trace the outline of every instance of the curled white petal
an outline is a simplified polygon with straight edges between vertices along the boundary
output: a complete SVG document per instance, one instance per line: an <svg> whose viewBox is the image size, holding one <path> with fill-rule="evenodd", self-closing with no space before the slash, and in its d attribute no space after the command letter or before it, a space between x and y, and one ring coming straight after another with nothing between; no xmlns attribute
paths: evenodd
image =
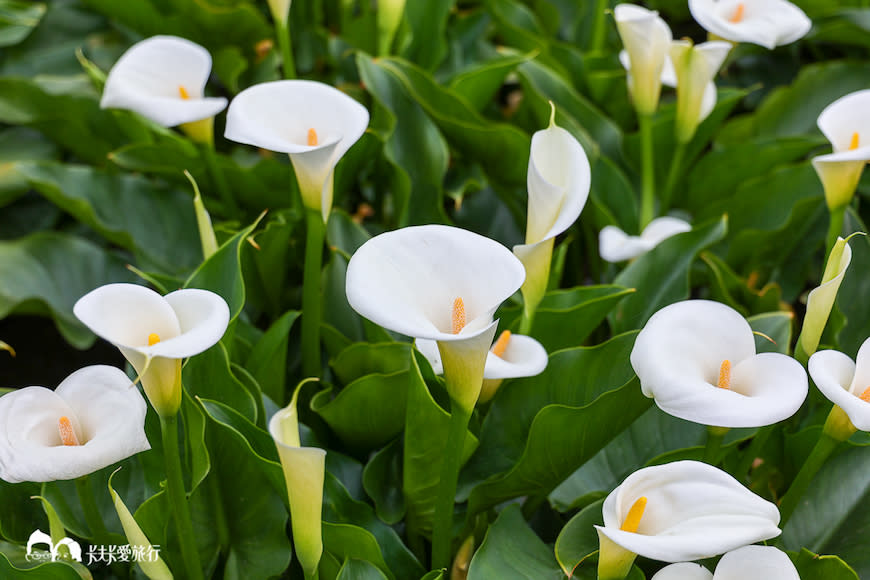
<svg viewBox="0 0 870 580"><path fill-rule="evenodd" d="M635 472L607 496L603 505L604 526L595 526L607 537L627 550L646 557L667 562L682 562L712 557L745 545L774 537L780 534L778 526L780 516L776 506L751 492L730 475L705 463L693 461L680 461L673 463L645 468ZM620 530L621 526L634 502L641 497L647 497L647 502L636 533Z"/></svg>
<svg viewBox="0 0 870 580"><path fill-rule="evenodd" d="M638 336L630 358L644 394L655 399L656 405L671 415L706 425L726 427L751 427L771 424L789 417L800 407L808 391L807 377L800 364L792 358L776 353L756 354L752 329L740 314L723 304L702 300L688 300L667 306L653 315ZM724 360L729 361L731 372L730 388L718 387L719 373Z"/></svg>
<svg viewBox="0 0 870 580"><path fill-rule="evenodd" d="M785 0L689 0L689 8L694 19L709 32L721 38L734 42L746 42L760 45L770 49L793 42L803 37L811 28L812 22L800 8Z"/></svg>
<svg viewBox="0 0 870 580"><path fill-rule="evenodd" d="M773 546L749 545L726 553L719 561L713 576L713 580L743 580L754 578L768 580L800 580L800 577L794 565L786 554Z"/></svg>
<svg viewBox="0 0 870 580"><path fill-rule="evenodd" d="M870 432L870 403L863 400L861 396L870 386L870 338L864 342L859 350L856 362L843 353L832 350L819 351L811 356L808 363L808 370L816 385L825 397L843 410L857 429Z"/></svg>
<svg viewBox="0 0 870 580"><path fill-rule="evenodd" d="M212 117L224 109L228 103L225 98L204 97L204 89L210 73L212 61L209 52L199 45L185 39L173 36L154 36L135 44L124 53L108 74L100 104L102 108L119 108L133 110L159 124L168 127ZM182 96L182 91L186 91L188 99Z"/></svg>
<svg viewBox="0 0 870 580"><path fill-rule="evenodd" d="M548 353L541 343L529 336L512 334L504 353L500 356L495 355L492 351L488 352L484 374L484 379L503 379L536 376L545 370L548 362Z"/></svg>
<svg viewBox="0 0 870 580"><path fill-rule="evenodd" d="M618 30L630 62L631 72L629 86L635 107L643 114L653 114L657 108L661 87L661 76L672 35L671 30L658 13L636 5L624 3L614 7L614 16Z"/></svg>
<svg viewBox="0 0 870 580"><path fill-rule="evenodd" d="M669 237L692 230L691 225L687 222L678 218L665 216L652 220L639 236L630 236L615 226L604 226L599 235L599 251L603 260L610 262L617 262L634 258L650 250Z"/></svg>
<svg viewBox="0 0 870 580"><path fill-rule="evenodd" d="M685 562L672 564L665 567L658 571L650 580L710 580L714 578L714 575L704 567L698 564Z"/></svg>
<svg viewBox="0 0 870 580"><path fill-rule="evenodd" d="M443 341L463 340L489 330L496 308L519 288L525 276L523 265L510 251L497 242L459 228L437 225L409 227L379 235L369 240L358 249L347 266L346 291L350 305L361 315L386 328L411 337ZM458 334L452 334L452 308L456 297L463 300L467 324Z"/></svg>
<svg viewBox="0 0 870 580"><path fill-rule="evenodd" d="M143 428L147 406L138 390L120 369L107 366L90 366L79 370L67 377L55 391L40 387L26 387L0 397L0 478L12 483L27 481L39 482L72 479L94 472L150 447ZM64 416L69 418L81 445L63 446L58 428L59 419Z"/></svg>

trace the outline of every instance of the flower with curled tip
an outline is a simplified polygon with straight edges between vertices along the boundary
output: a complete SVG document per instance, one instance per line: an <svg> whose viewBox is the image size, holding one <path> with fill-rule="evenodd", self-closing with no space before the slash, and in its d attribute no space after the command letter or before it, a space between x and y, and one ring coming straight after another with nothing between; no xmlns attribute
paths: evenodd
<svg viewBox="0 0 870 580"><path fill-rule="evenodd" d="M171 127L179 125L196 140L210 142L212 138L212 118L227 106L227 100L222 97L205 97L204 90L211 70L212 60L207 50L201 46L186 39L174 36L154 36L134 44L119 59L108 74L100 103L101 108L118 108L132 110L162 126Z"/></svg>
<svg viewBox="0 0 870 580"><path fill-rule="evenodd" d="M808 368L810 375L821 393L848 416L854 430L870 431L870 339L867 339L861 346L854 361L844 353L833 350L818 351L809 358Z"/></svg>
<svg viewBox="0 0 870 580"><path fill-rule="evenodd" d="M672 38L671 30L657 12L629 3L616 4L613 12L619 34L624 46L629 64L625 69L629 70L628 85L634 107L640 115L650 115L656 112L661 91L662 75Z"/></svg>
<svg viewBox="0 0 870 580"><path fill-rule="evenodd" d="M181 359L201 353L218 342L226 330L229 320L229 308L223 298L212 292L199 289L182 289L163 296L145 287L133 284L118 283L101 286L79 299L74 306L74 314L93 332L117 347L138 373L145 392L158 414L167 418L176 414L181 400Z"/></svg>
<svg viewBox="0 0 870 580"><path fill-rule="evenodd" d="M689 9L694 19L713 36L733 42L745 42L760 45L772 50L778 46L789 44L805 36L812 26L812 22L800 8L786 0L689 0Z"/></svg>
<svg viewBox="0 0 870 580"><path fill-rule="evenodd" d="M82 368L70 375L53 391L43 387L32 386L12 391L0 398L0 478L12 484L27 481L38 482L73 479L94 472L151 447L143 430L147 405L132 381L118 368L99 365Z"/></svg>
<svg viewBox="0 0 870 580"><path fill-rule="evenodd" d="M309 80L284 80L258 84L242 91L233 100L228 110L225 135L227 139L269 150L288 154L295 172L305 208L322 212L323 222L327 221L332 206L334 173L336 164L365 131L369 122L369 111L356 100L330 85Z"/></svg>
<svg viewBox="0 0 870 580"><path fill-rule="evenodd" d="M718 562L713 574L701 565L686 562L669 565L657 572L650 580L801 580L793 563L785 553L774 546L748 545L726 553Z"/></svg>
<svg viewBox="0 0 870 580"><path fill-rule="evenodd" d="M666 216L652 220L639 236L630 236L616 226L609 225L604 227L599 234L599 252L603 260L613 263L632 259L651 250L664 240L677 234L691 231L691 226L688 222L674 217Z"/></svg>
<svg viewBox="0 0 870 580"><path fill-rule="evenodd" d="M625 578L636 555L667 562L683 562L712 557L746 545L778 536L782 532L778 527L780 513L774 504L756 495L727 473L706 463L694 461L680 461L644 468L634 472L607 496L602 507L604 526L596 526L600 540L599 579Z"/></svg>
<svg viewBox="0 0 870 580"><path fill-rule="evenodd" d="M715 105L716 97L715 84L711 93L710 86L731 49L731 44L723 41L710 41L695 45L689 40L680 40L671 42L670 55L676 77L677 107L675 122L675 130L678 143L686 143L692 139L698 126L710 113Z"/></svg>
<svg viewBox="0 0 870 580"><path fill-rule="evenodd" d="M670 415L705 425L717 427L756 427L775 423L794 414L806 398L808 387L806 372L795 359L779 353L757 353L752 328L738 312L723 304L705 300L687 300L666 306L653 315L638 335L630 357L631 362L645 395L654 398L657 406Z"/></svg>

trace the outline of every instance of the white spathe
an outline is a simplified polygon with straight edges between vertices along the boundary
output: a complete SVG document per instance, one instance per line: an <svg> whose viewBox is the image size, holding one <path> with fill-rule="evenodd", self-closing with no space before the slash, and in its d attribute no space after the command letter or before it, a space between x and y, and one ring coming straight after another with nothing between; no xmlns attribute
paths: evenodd
<svg viewBox="0 0 870 580"><path fill-rule="evenodd" d="M870 339L866 339L860 348L854 362L846 354L833 350L818 351L809 358L808 367L810 375L822 394L846 413L852 423L858 430L870 431L870 403L860 397L870 388Z"/></svg>
<svg viewBox="0 0 870 580"><path fill-rule="evenodd" d="M603 228L599 234L599 252L603 260L613 263L631 259L649 251L668 238L691 230L691 224L681 219L669 216L664 216L651 221L639 236L630 236L618 227L610 225Z"/></svg>
<svg viewBox="0 0 870 580"><path fill-rule="evenodd" d="M749 545L726 553L719 561L713 574L701 565L686 562L669 565L658 571L650 580L801 580L794 565L786 554L773 546Z"/></svg>
<svg viewBox="0 0 870 580"><path fill-rule="evenodd" d="M545 370L548 362L548 355L545 348L535 339L526 335L511 334L507 347L501 356L497 356L490 350L487 354L484 371L484 379L504 379L536 376ZM423 339L417 339L414 344L418 350L429 362L435 374L443 374L443 366L439 349L436 341Z"/></svg>
<svg viewBox="0 0 870 580"><path fill-rule="evenodd" d="M227 113L225 138L269 150L288 154L295 171L305 207L320 210L325 222L332 207L334 168L341 158L366 130L369 120L368 110L356 100L330 85L309 80L284 80L258 84L240 92L231 103ZM316 132L316 144L309 145L309 130Z"/></svg>
<svg viewBox="0 0 870 580"><path fill-rule="evenodd" d="M655 399L656 405L670 415L709 426L726 427L756 427L775 423L793 415L805 399L808 391L807 375L802 366L793 358L777 353L756 353L754 337L751 327L739 313L724 304L705 300L687 300L666 306L653 315L638 335L630 357L644 394ZM730 384L728 388L718 387L720 371L725 360L730 364Z"/></svg>
<svg viewBox="0 0 870 580"><path fill-rule="evenodd" d="M705 463L694 461L680 461L641 469L629 476L606 497L602 508L604 526L595 526L599 533L629 552L664 562L683 562L716 556L742 546L778 536L781 532L778 526L780 515L776 506L753 493L724 471ZM620 530L633 504L642 496L648 499L636 532Z"/></svg>
<svg viewBox="0 0 870 580"><path fill-rule="evenodd" d="M204 97L204 89L210 74L212 62L209 52L201 46L183 38L172 36L154 36L139 42L130 47L115 64L108 74L100 103L101 108L118 108L132 110L165 127L171 127L212 117L222 111L228 104L224 97Z"/></svg>
<svg viewBox="0 0 870 580"><path fill-rule="evenodd" d="M672 38L671 30L657 12L633 4L623 3L614 7L614 16L618 31L629 60L631 73L628 85L634 105L639 114L650 115L657 110L661 89L661 75Z"/></svg>
<svg viewBox="0 0 870 580"><path fill-rule="evenodd" d="M708 569L701 565L688 562L682 562L669 565L659 570L650 580L711 580L714 576Z"/></svg>
<svg viewBox="0 0 870 580"><path fill-rule="evenodd" d="M851 261L852 251L846 239L838 237L829 254L821 284L810 292L807 298L806 312L799 340L804 352L810 355L816 351L824 329L826 325L840 286Z"/></svg>
<svg viewBox="0 0 870 580"><path fill-rule="evenodd" d="M828 208L834 209L844 206L852 199L866 162L870 160L870 114L867 109L870 105L870 90L862 90L845 95L829 104L820 114L817 120L818 127L832 145L833 153L813 157L812 163L823 185Z"/></svg>
<svg viewBox="0 0 870 580"><path fill-rule="evenodd" d="M694 19L711 34L728 41L737 42L745 42L760 45L770 49L793 42L805 36L812 26L812 22L800 8L785 0L689 0L689 8Z"/></svg>
<svg viewBox="0 0 870 580"><path fill-rule="evenodd" d="M722 41L710 41L695 45L689 40L679 40L671 43L669 52L676 76L677 104L675 126L677 141L685 144L693 137L698 125L709 115L715 105L716 98L715 85L713 88L711 105L710 86L732 47L730 43Z"/></svg>
<svg viewBox="0 0 870 580"><path fill-rule="evenodd" d="M358 313L385 328L411 337L450 342L468 339L492 329L494 310L520 287L525 276L522 263L502 245L488 238L459 228L440 225L425 225L404 228L375 236L362 245L352 256L347 268L346 291L349 303ZM456 298L462 298L467 322L458 334L452 334L452 309Z"/></svg>
<svg viewBox="0 0 870 580"><path fill-rule="evenodd" d="M98 365L83 368L70 375L55 390L34 386L19 389L0 397L0 478L12 484L27 481L38 482L73 479L93 472L150 448L144 429L147 405L132 381L118 368ZM59 430L60 417L68 417L80 445L64 445Z"/></svg>

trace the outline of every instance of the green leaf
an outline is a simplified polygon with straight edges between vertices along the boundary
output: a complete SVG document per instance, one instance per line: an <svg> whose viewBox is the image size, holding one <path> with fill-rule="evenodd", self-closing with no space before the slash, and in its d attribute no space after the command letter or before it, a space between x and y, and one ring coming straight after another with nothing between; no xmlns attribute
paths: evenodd
<svg viewBox="0 0 870 580"><path fill-rule="evenodd" d="M400 438L396 440L377 452L366 465L363 472L363 485L367 494L374 500L378 517L388 524L395 524L401 521L405 514L405 506L401 488L402 468L402 446Z"/></svg>
<svg viewBox="0 0 870 580"><path fill-rule="evenodd" d="M7 242L0 241L0 319L13 312L48 315L52 317L60 332L67 341L78 348L85 348L93 344L94 336L73 314L73 306L79 298L96 287L113 282L133 281L133 275L125 269L123 260L86 240L57 232L44 232Z"/></svg>
<svg viewBox="0 0 870 580"><path fill-rule="evenodd" d="M40 485L35 483L27 482L12 484L0 479L0 504L7 507L0 514L0 538L14 542L25 543L33 531L41 527L45 527L46 517L39 503L29 498L39 495Z"/></svg>
<svg viewBox="0 0 870 580"><path fill-rule="evenodd" d="M17 44L26 38L39 23L46 11L46 4L39 2L26 2L15 0L3 0L0 4L0 47L11 46Z"/></svg>
<svg viewBox="0 0 870 580"><path fill-rule="evenodd" d="M531 530L523 519L518 504L510 505L500 512L499 516L489 529L483 544L472 560L468 575L468 580L488 580L498 578L504 578L534 580L562 580L564 576L553 556L552 550Z"/></svg>
<svg viewBox="0 0 870 580"><path fill-rule="evenodd" d="M342 561L350 559L357 559L364 560L372 564L391 580L396 578L385 562L377 541L373 535L365 529L349 524L337 524L323 521L322 528L324 551L334 556L337 560Z"/></svg>
<svg viewBox="0 0 870 580"><path fill-rule="evenodd" d="M639 257L617 276L613 283L628 288L634 287L638 292L627 297L609 316L615 334L633 328L641 328L654 313L663 307L675 302L689 297L689 274L691 266L699 252L723 238L728 228L728 219L724 216L720 219L697 226L691 231L677 235L665 240L651 251Z"/></svg>
<svg viewBox="0 0 870 580"><path fill-rule="evenodd" d="M803 547L799 552L787 552L789 557L795 565L801 580L857 580L860 578L852 568L837 556L831 555L819 556Z"/></svg>
<svg viewBox="0 0 870 580"><path fill-rule="evenodd" d="M405 19L409 26L410 38L401 53L404 58L416 63L423 68L432 70L439 64L447 53L446 34L447 22L456 0L433 0L423 3L410 1L405 4Z"/></svg>
<svg viewBox="0 0 870 580"><path fill-rule="evenodd" d="M565 575L570 578L577 567L588 557L599 550L599 538L594 526L598 525L603 526L602 506L605 498L603 498L586 507L569 520L559 533L554 547L556 558Z"/></svg>
<svg viewBox="0 0 870 580"><path fill-rule="evenodd" d="M870 276L865 275L870 269L870 239L866 236L857 236L848 243L852 249L852 261L841 284L835 307L845 316L845 325L837 335L837 344L840 351L852 356L856 355L860 346L870 335L870 306L863 298L870 290ZM847 210L845 221L845 231L868 231L865 225L852 210Z"/></svg>
<svg viewBox="0 0 870 580"><path fill-rule="evenodd" d="M780 311L755 315L747 319L753 331L762 333L771 340L761 336L755 335L756 352L777 352L783 354L789 354L792 336L792 329L794 318L794 313Z"/></svg>
<svg viewBox="0 0 870 580"><path fill-rule="evenodd" d="M532 55L522 55L504 54L480 64L476 64L453 77L449 84L449 90L468 102L475 111L482 111L487 104L491 102L493 98L504 83L506 77L520 64L530 59Z"/></svg>
<svg viewBox="0 0 870 580"><path fill-rule="evenodd" d="M300 311L288 311L272 324L267 331L253 347L250 355L245 366L262 389L276 404L283 405L285 398L285 391L287 368L287 356L289 333L293 324L300 315Z"/></svg>
<svg viewBox="0 0 870 580"><path fill-rule="evenodd" d="M25 166L30 162L37 160L48 160L55 159L58 155L57 147L36 131L22 127L11 127L0 131L0 208L14 201L29 190L30 186L26 176L17 168L21 165Z"/></svg>
<svg viewBox="0 0 870 580"><path fill-rule="evenodd" d="M257 421L257 406L253 396L231 370L229 356L222 342L213 347L197 355L190 358L183 368L182 382L191 396L207 399L219 400L233 408L253 422Z"/></svg>
<svg viewBox="0 0 870 580"><path fill-rule="evenodd" d="M0 576L13 580L23 579L26 580L81 580L88 577L79 572L72 566L66 563L60 562L51 562L43 563L31 568L20 568L13 565L7 557L5 547L0 554Z"/></svg>
<svg viewBox="0 0 870 580"><path fill-rule="evenodd" d="M336 580L379 580L388 578L375 565L367 561L354 558L350 558L345 561L341 568Z"/></svg>
<svg viewBox="0 0 870 580"><path fill-rule="evenodd" d="M750 279L744 279L737 275L725 261L711 252L706 251L701 253L700 258L710 270L708 285L713 299L726 304L744 315L751 313L762 313L779 309L781 301L781 291L776 284L769 283L757 290L750 286Z"/></svg>

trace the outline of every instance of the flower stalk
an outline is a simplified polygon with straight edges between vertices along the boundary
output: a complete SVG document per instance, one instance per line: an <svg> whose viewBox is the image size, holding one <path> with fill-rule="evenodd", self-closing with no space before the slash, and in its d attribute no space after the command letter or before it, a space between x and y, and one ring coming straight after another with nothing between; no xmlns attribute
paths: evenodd
<svg viewBox="0 0 870 580"><path fill-rule="evenodd" d="M282 22L276 19L275 22L275 32L281 52L282 58L283 79L296 79L296 74L295 65L292 52L292 41L290 31L289 22L286 21Z"/></svg>
<svg viewBox="0 0 870 580"><path fill-rule="evenodd" d="M306 239L305 258L303 274L302 323L302 365L304 377L319 377L321 372L320 349L321 291L321 274L323 247L325 235L325 227L319 210L313 209L306 209Z"/></svg>
<svg viewBox="0 0 870 580"><path fill-rule="evenodd" d="M655 217L655 172L654 149L653 118L652 114L639 114L638 118L640 131L641 147L641 196L640 219L640 230L644 229Z"/></svg>

